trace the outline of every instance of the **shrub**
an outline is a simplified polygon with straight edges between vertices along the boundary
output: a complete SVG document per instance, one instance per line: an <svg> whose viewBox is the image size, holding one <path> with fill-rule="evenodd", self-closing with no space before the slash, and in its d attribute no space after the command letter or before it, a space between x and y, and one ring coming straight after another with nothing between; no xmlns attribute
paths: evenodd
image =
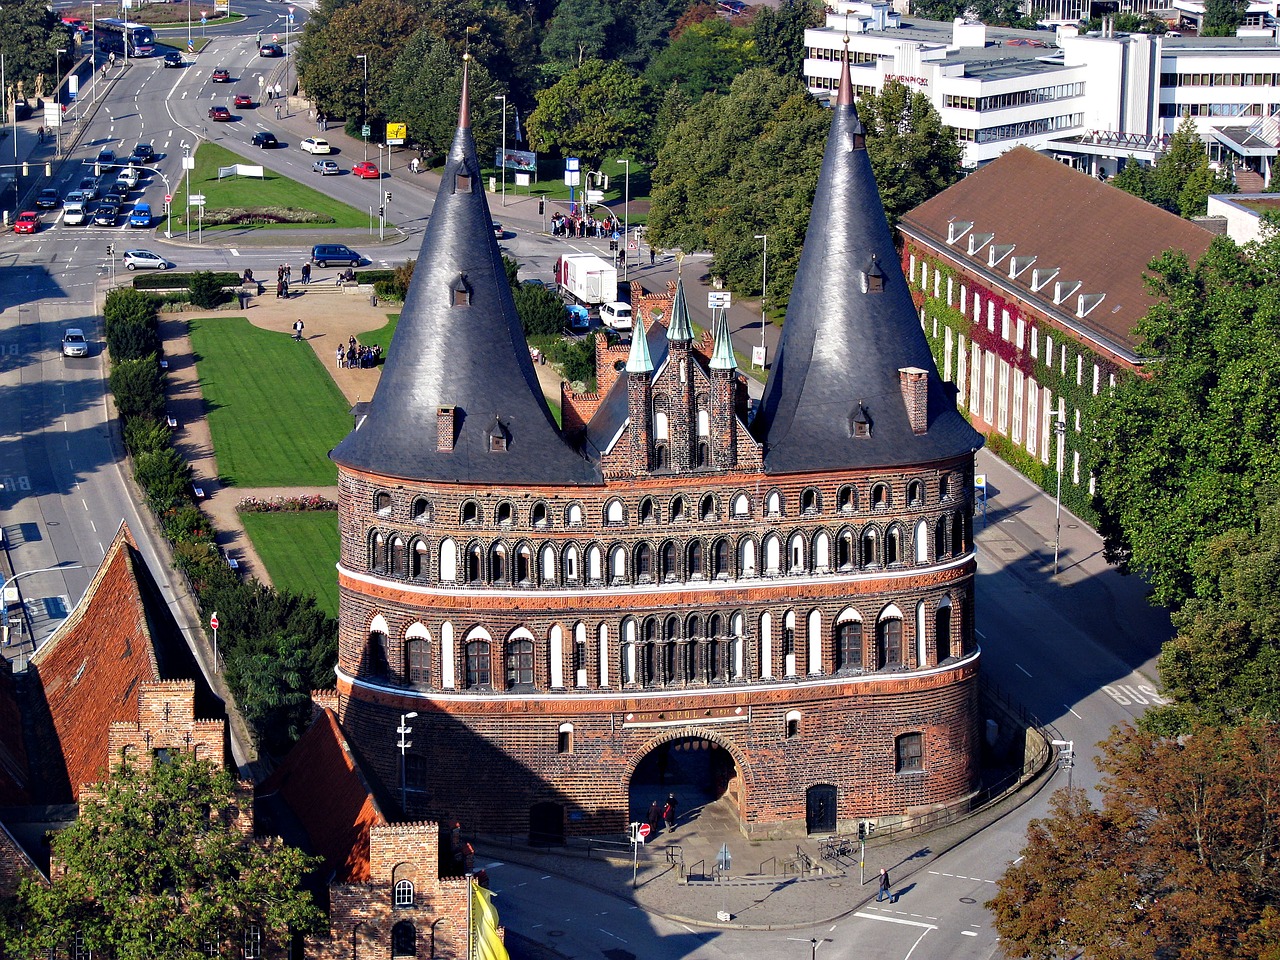
<svg viewBox="0 0 1280 960"><path fill-rule="evenodd" d="M595 333L580 340L558 340L555 350L548 354L549 358L560 365L564 379L572 383L581 382L585 387L587 392L594 392L596 388L595 369Z"/></svg>
<svg viewBox="0 0 1280 960"><path fill-rule="evenodd" d="M148 416L135 416L126 420L124 426L124 440L129 453L135 457L143 453L162 450L170 447L171 437L167 425L163 422Z"/></svg>
<svg viewBox="0 0 1280 960"><path fill-rule="evenodd" d="M159 515L176 508L187 501L190 478L190 469L177 452L171 448L165 450L145 452L134 460L136 479L145 492L151 509Z"/></svg>
<svg viewBox="0 0 1280 960"><path fill-rule="evenodd" d="M212 271L202 271L193 274L188 285L190 292L190 300L197 307L204 309L209 309L217 306L227 298L223 290L223 285L216 277Z"/></svg>
<svg viewBox="0 0 1280 960"><path fill-rule="evenodd" d="M117 363L111 371L109 382L119 412L126 421L131 417L146 416L159 420L164 414L163 378L155 353L143 358L127 360Z"/></svg>
<svg viewBox="0 0 1280 960"><path fill-rule="evenodd" d="M526 337L553 335L560 333L564 325L565 307L559 296L542 286L520 284L514 288L513 293L515 304Z"/></svg>
<svg viewBox="0 0 1280 960"><path fill-rule="evenodd" d="M211 543L213 539L213 531L208 519L200 509L192 504L186 503L167 512L162 519L163 526L168 539L176 545L189 542Z"/></svg>
<svg viewBox="0 0 1280 960"><path fill-rule="evenodd" d="M118 288L108 293L104 306L103 314L108 352L114 364L129 360L136 360L159 352L160 346L156 323L158 300L150 295L126 288Z"/></svg>
<svg viewBox="0 0 1280 960"><path fill-rule="evenodd" d="M187 290L195 274L183 272L159 271L152 273L144 274L134 277L133 285L136 290L172 290L176 289ZM223 271L212 274L220 286L225 287L240 285L241 274Z"/></svg>

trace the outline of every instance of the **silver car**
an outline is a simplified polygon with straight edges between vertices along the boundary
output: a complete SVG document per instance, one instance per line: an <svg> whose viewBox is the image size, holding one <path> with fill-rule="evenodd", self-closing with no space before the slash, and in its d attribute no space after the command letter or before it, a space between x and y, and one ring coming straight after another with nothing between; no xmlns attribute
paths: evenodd
<svg viewBox="0 0 1280 960"><path fill-rule="evenodd" d="M126 251L123 256L123 261L126 268L130 270L143 269L167 269L168 263L164 258L148 250L135 249Z"/></svg>
<svg viewBox="0 0 1280 960"><path fill-rule="evenodd" d="M70 328L65 331L62 341L62 353L64 357L80 358L89 356L89 344L82 330L78 328Z"/></svg>

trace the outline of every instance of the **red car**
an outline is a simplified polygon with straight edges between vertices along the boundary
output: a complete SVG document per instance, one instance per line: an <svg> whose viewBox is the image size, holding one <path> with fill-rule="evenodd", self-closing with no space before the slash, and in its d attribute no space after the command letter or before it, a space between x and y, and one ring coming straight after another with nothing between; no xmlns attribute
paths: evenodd
<svg viewBox="0 0 1280 960"><path fill-rule="evenodd" d="M224 68L218 68L212 71L211 81L215 83L229 83L232 79L228 70Z"/></svg>
<svg viewBox="0 0 1280 960"><path fill-rule="evenodd" d="M250 108L254 107L254 102L251 95L242 93L237 93L234 99L234 106L238 108L243 107Z"/></svg>
<svg viewBox="0 0 1280 960"><path fill-rule="evenodd" d="M209 108L208 115L209 119L222 122L231 121L233 118L228 108L224 106L214 106Z"/></svg>
<svg viewBox="0 0 1280 960"><path fill-rule="evenodd" d="M368 161L362 161L353 165L352 174L357 177L364 179L380 179L381 174L378 167L374 162Z"/></svg>
<svg viewBox="0 0 1280 960"><path fill-rule="evenodd" d="M19 214L14 224L14 232L22 234L34 234L38 229L41 222L39 214L33 211L27 211Z"/></svg>

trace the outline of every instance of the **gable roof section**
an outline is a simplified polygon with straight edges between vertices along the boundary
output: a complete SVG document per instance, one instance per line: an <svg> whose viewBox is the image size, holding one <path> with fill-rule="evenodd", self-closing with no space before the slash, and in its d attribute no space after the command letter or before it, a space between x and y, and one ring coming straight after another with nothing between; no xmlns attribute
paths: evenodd
<svg viewBox="0 0 1280 960"><path fill-rule="evenodd" d="M839 88L804 243L781 336L751 433L764 445L765 472L773 474L884 467L940 461L967 454L982 445L982 438L956 410L954 396L939 376L902 271L865 148L865 131L854 106L846 48ZM914 432L902 391L900 369L913 367L926 372L925 433ZM851 419L864 409L873 427L866 437L855 437ZM884 281L882 290L871 289L864 279L878 265Z"/></svg>
<svg viewBox="0 0 1280 960"><path fill-rule="evenodd" d="M387 476L448 482L592 485L602 482L599 471L563 438L543 398L493 231L467 111L467 85L464 79L459 121L396 332L367 415L330 455L340 465ZM451 450L437 449L437 410L453 407L455 438ZM489 435L497 420L508 441L500 452L491 449Z"/></svg>
<svg viewBox="0 0 1280 960"><path fill-rule="evenodd" d="M983 277L1064 324L1082 338L1092 340L1131 363L1141 362L1132 329L1156 301L1146 289L1142 278L1151 260L1170 248L1183 250L1193 263L1203 254L1214 237L1208 230L1025 147L1015 148L909 212L898 223L905 236L924 244L978 276ZM1054 304L1054 281L1033 292L1034 270L1059 268L1055 280L1081 286L1058 305ZM989 267L989 245L1012 245L1018 259L1035 257L1034 265L1010 278L1011 257ZM1077 317L1077 295L1106 294L1085 317ZM994 240L969 255L969 235L994 234ZM964 221L973 226L948 244L949 224Z"/></svg>
<svg viewBox="0 0 1280 960"><path fill-rule="evenodd" d="M324 708L303 737L261 787L259 793L264 798L275 796L282 800L305 831L312 851L324 859L323 873L340 883L368 882L370 878L369 828L387 823L331 708Z"/></svg>
<svg viewBox="0 0 1280 960"><path fill-rule="evenodd" d="M108 741L111 724L118 721L139 722L138 689L141 682L182 679L195 681L197 716L222 717L222 705L209 689L126 524L122 524L80 603L30 661L29 690L24 698L28 719L28 754L38 781L39 803L64 803L78 798L81 785L99 781L109 765Z"/></svg>

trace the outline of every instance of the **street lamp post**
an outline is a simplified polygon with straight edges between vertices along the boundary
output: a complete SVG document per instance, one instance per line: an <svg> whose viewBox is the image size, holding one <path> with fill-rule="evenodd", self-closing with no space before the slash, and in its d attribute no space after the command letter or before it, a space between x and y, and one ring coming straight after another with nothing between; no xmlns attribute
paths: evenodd
<svg viewBox="0 0 1280 960"><path fill-rule="evenodd" d="M291 89L291 85L289 76L290 72L291 46L291 33L295 9L294 5L287 7L286 34L285 63L285 85L286 97Z"/></svg>
<svg viewBox="0 0 1280 960"><path fill-rule="evenodd" d="M505 173L506 167L506 147L507 143L506 134L507 95L495 95L493 99L498 99L502 101L502 149L499 156L502 181L502 205L506 206L506 177Z"/></svg>
<svg viewBox="0 0 1280 960"><path fill-rule="evenodd" d="M417 717L417 712L410 711L401 715L397 732L399 736L398 747L401 754L400 766L402 803L402 815L405 815L407 808L407 792L406 763L405 759L408 748L412 746L412 742L405 739L407 735L412 732L412 728L406 725L407 720Z"/></svg>
<svg viewBox="0 0 1280 960"><path fill-rule="evenodd" d="M188 12L188 43L187 47L188 53L193 52L194 48L192 30L192 0L187 0Z"/></svg>
<svg viewBox="0 0 1280 960"><path fill-rule="evenodd" d="M628 279L629 257L627 244L629 243L629 182L630 162L629 158L623 158L616 161L624 166L624 221L623 244L622 248L624 268L624 282Z"/></svg>
<svg viewBox="0 0 1280 960"><path fill-rule="evenodd" d="M362 89L362 110L361 117L362 121L363 159L367 162L368 155L367 153L368 141L367 130L368 132L367 117L367 54L359 54L355 56L362 61L363 72Z"/></svg>
<svg viewBox="0 0 1280 960"><path fill-rule="evenodd" d="M1059 569L1060 547L1062 474L1064 469L1064 440L1066 432L1066 423L1064 419L1064 410L1060 399L1058 415L1053 428L1057 438L1056 468L1057 478L1056 487L1055 510L1054 570L1054 575L1058 575Z"/></svg>
<svg viewBox="0 0 1280 960"><path fill-rule="evenodd" d="M190 238L190 171L191 167L190 158L190 146L184 141L181 145L183 152L183 164L185 179L185 186L184 193L185 207L184 222L186 230L186 238L188 242Z"/></svg>
<svg viewBox="0 0 1280 960"><path fill-rule="evenodd" d="M60 113L58 119L58 123L55 129L55 152L56 156L61 157L61 129L63 117L61 113L62 103L62 94L59 92L56 97L59 107ZM68 51L64 48L59 48L56 50L57 58L57 64L56 68L57 80L57 85L56 89L60 91L64 78L61 72L61 55Z"/></svg>
<svg viewBox="0 0 1280 960"><path fill-rule="evenodd" d="M762 299L761 308L762 312L761 325L761 367L763 368L765 360L765 336L767 321L766 299L767 295L767 233L753 237L763 241L762 274Z"/></svg>

